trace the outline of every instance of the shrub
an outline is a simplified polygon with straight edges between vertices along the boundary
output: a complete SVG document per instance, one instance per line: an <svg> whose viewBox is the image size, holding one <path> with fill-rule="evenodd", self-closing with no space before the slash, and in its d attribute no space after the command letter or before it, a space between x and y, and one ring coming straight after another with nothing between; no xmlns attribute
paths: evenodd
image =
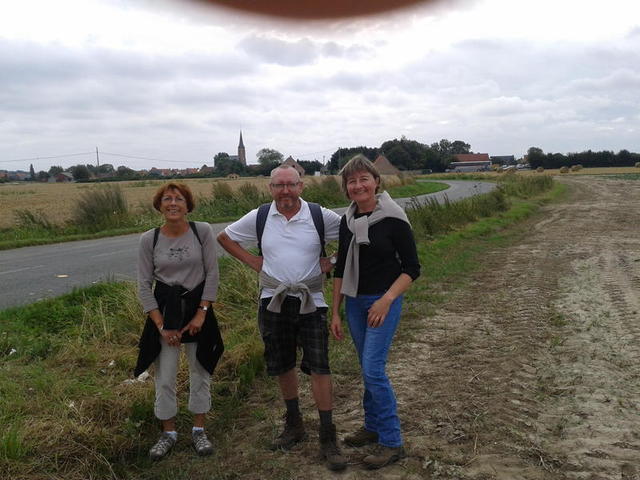
<svg viewBox="0 0 640 480"><path fill-rule="evenodd" d="M566 166L564 166L560 168L560 173L565 174L563 173L567 173L569 172L569 168Z"/></svg>
<svg viewBox="0 0 640 480"><path fill-rule="evenodd" d="M548 190L552 187L553 181L549 175L535 176L519 176L512 175L502 177L499 181L499 187L505 194L521 198L528 198Z"/></svg>
<svg viewBox="0 0 640 480"><path fill-rule="evenodd" d="M509 203L504 192L499 188L489 193L475 196L452 203L446 196L443 204L430 197L424 203L414 198L406 209L408 217L412 225L417 238L424 237L430 237L451 231L458 227L482 217L486 217L509 208Z"/></svg>
<svg viewBox="0 0 640 480"><path fill-rule="evenodd" d="M94 232L105 229L127 226L131 221L128 211L128 206L124 195L119 186L110 186L98 187L85 192L82 194L77 202L75 211L71 221L74 225L79 226L91 232Z"/></svg>

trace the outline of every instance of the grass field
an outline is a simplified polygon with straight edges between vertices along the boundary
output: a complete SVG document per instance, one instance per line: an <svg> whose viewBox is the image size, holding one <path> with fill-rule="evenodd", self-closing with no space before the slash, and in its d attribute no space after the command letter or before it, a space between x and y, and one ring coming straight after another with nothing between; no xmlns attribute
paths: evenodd
<svg viewBox="0 0 640 480"><path fill-rule="evenodd" d="M69 183L65 184L21 182L15 183L0 184L0 229L13 227L15 222L15 211L22 209L44 212L51 223L60 224L72 218L75 205L81 195L88 190L104 187L108 183ZM142 211L150 205L152 197L158 187L167 182L163 180L145 180L112 183L121 188L131 209ZM213 185L217 183L227 183L234 191L247 183L255 185L266 192L269 179L265 177L243 177L239 179L223 179L213 178L176 180L188 185L196 197L210 197ZM382 179L388 188L399 185L401 181L397 176L385 175ZM306 185L311 185L319 180L315 177L304 177Z"/></svg>

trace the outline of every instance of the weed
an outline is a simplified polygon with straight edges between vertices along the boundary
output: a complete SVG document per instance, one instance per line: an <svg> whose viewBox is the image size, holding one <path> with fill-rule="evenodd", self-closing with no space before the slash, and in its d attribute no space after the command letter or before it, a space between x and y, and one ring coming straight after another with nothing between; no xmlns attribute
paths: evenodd
<svg viewBox="0 0 640 480"><path fill-rule="evenodd" d="M124 226L129 226L131 222L128 213L128 206L123 193L119 186L115 185L110 185L103 188L93 189L83 193L80 197L76 205L72 223L85 229L91 232Z"/></svg>

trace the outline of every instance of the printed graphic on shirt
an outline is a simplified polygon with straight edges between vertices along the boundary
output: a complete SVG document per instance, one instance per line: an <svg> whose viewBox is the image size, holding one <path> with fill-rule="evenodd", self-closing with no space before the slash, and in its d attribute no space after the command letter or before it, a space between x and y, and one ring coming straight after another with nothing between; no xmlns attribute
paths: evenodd
<svg viewBox="0 0 640 480"><path fill-rule="evenodd" d="M189 246L183 246L185 247L174 248L170 248L167 252L167 256L169 260L181 262L186 258L189 258L190 256Z"/></svg>

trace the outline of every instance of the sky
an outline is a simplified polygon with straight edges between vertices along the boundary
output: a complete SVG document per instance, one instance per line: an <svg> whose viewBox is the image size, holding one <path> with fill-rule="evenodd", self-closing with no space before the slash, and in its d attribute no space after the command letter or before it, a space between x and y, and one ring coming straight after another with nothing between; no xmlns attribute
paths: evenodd
<svg viewBox="0 0 640 480"><path fill-rule="evenodd" d="M51 165L95 164L97 147L100 162L135 168L182 168L212 165L216 152L236 153L241 129L249 163L255 163L258 150L269 147L295 159L327 161L338 147L373 146L400 136L430 144L443 138L468 142L473 152L522 157L532 145L549 152L577 152L589 149L640 152L640 3L636 0L447 0L374 16L325 21L289 21L253 16L179 0L23 0L0 5L0 170L48 170Z"/></svg>

